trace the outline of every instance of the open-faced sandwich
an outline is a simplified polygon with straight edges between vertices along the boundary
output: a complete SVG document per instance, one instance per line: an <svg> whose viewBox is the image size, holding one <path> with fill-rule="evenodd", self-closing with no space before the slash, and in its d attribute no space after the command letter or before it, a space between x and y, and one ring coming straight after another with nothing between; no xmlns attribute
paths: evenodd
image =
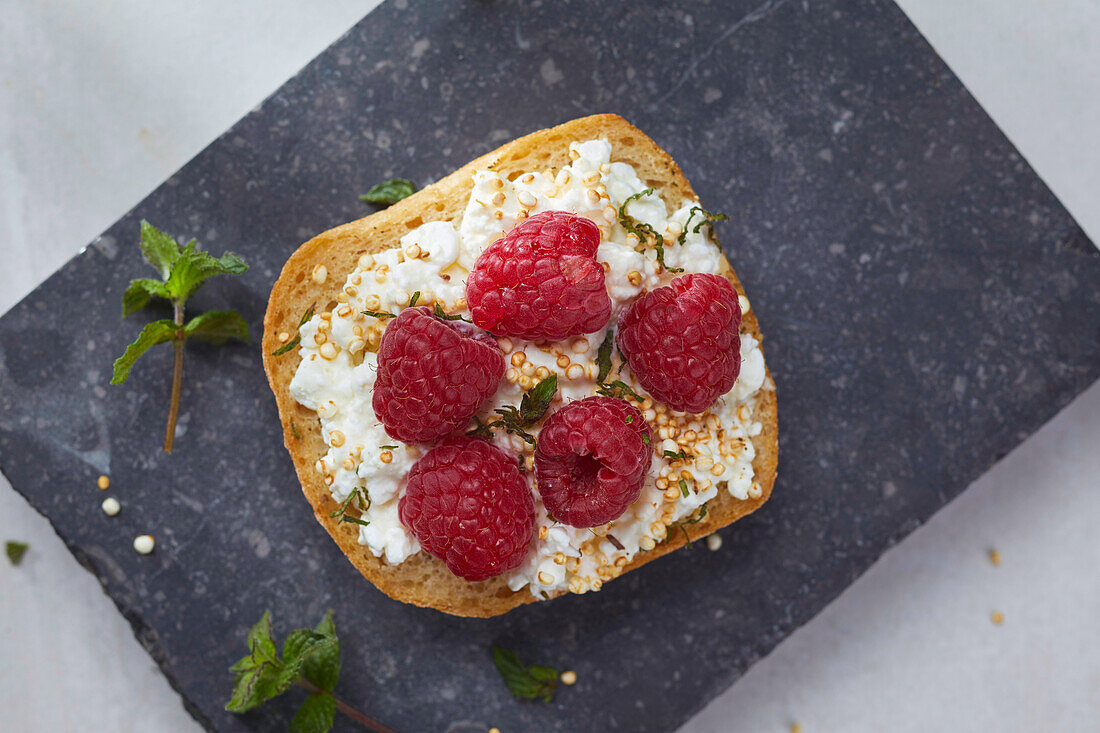
<svg viewBox="0 0 1100 733"><path fill-rule="evenodd" d="M677 164L649 138L617 115L595 115L518 138L377 214L326 231L301 246L287 262L270 296L263 339L265 369L277 400L286 445L316 517L360 572L386 594L398 600L465 616L494 616L525 603L588 591L753 511L767 500L777 471L777 407L775 389L761 352L761 334L743 289L713 235L715 216L703 209Z"/></svg>

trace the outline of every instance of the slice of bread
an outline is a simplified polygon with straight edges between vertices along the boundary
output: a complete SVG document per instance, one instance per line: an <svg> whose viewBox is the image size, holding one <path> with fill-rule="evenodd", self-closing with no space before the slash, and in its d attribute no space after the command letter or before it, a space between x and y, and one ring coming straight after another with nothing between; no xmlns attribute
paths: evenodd
<svg viewBox="0 0 1100 733"><path fill-rule="evenodd" d="M272 353L280 347L279 333L295 334L301 317L313 305L319 312L332 304L361 255L397 246L401 237L427 221L445 220L459 223L472 187L472 174L477 170L494 170L505 176L531 171L555 170L569 163L568 144L603 137L612 144L612 160L631 164L642 181L656 189L671 210L697 197L674 160L647 136L618 115L604 114L581 118L519 138L475 160L445 178L378 213L326 231L303 244L288 260L272 290L265 318L262 346L265 370L277 402L286 447L292 458L304 493L317 518L354 565L373 584L394 599L462 616L487 617L498 615L536 599L527 588L512 592L502 577L473 583L454 577L442 562L421 552L398 565L388 564L358 542L358 527L329 517L337 506L314 465L326 452L318 415L294 401L288 389L300 361L297 348L276 357ZM752 464L762 493L758 499L736 500L723 490L709 502L705 519L683 527L692 539L700 538L758 509L769 497L777 471L777 402L770 372L756 402L753 419L764 427L753 440L756 456ZM639 553L623 571L630 571L686 544L685 532L675 531L651 551ZM744 314L743 329L761 341L757 320L751 308ZM742 296L743 288L727 261L727 277ZM318 265L326 267L328 276L319 284L312 275Z"/></svg>

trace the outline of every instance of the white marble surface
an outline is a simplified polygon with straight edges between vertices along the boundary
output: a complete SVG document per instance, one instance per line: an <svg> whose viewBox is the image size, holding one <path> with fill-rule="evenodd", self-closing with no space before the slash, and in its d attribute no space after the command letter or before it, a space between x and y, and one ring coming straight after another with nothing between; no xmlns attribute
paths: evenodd
<svg viewBox="0 0 1100 733"><path fill-rule="evenodd" d="M683 729L687 733L784 730L797 721L804 731L1088 730L1100 719L1100 548L1093 526L1100 511L1100 389L1098 384L910 538L889 553L813 622L797 632ZM248 0L153 4L136 0L6 0L0 30L0 312L6 309L370 9L373 0ZM26 539L33 547L19 569L0 560L0 728L15 731L195 731L197 727L93 578L77 565L47 524L0 480L0 539ZM904 8L1091 235L1100 241L1100 54L1100 4L1095 0L902 0ZM1004 562L994 568L985 553L997 546ZM989 622L994 609L1006 615L1002 627Z"/></svg>

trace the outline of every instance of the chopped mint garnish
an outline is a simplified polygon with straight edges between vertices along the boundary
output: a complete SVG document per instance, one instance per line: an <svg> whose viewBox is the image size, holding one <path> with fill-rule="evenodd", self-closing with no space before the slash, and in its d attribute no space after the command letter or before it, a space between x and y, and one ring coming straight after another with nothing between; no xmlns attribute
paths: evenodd
<svg viewBox="0 0 1100 733"><path fill-rule="evenodd" d="M618 222L626 231L635 235L644 246L650 239L655 249L658 261L668 272L684 272L683 268L670 268L665 264L664 255L663 236L659 233L649 224L636 220L627 213L626 208L630 202L654 193L654 188L647 188L628 197L619 208L618 215Z"/></svg>
<svg viewBox="0 0 1100 733"><path fill-rule="evenodd" d="M599 370L597 378L597 382L602 384L609 375L612 367L611 360L611 351L614 344L614 334L613 330L609 328L602 343L598 349L596 362Z"/></svg>
<svg viewBox="0 0 1100 733"><path fill-rule="evenodd" d="M272 356L279 356L288 352L298 345L301 340L300 333L296 333L294 337L281 347L272 352ZM312 305L303 315L300 320L298 326L298 330L313 317L316 308Z"/></svg>
<svg viewBox="0 0 1100 733"><path fill-rule="evenodd" d="M347 514L347 510L354 501L355 507L361 514L366 512L371 506L371 500L368 491L364 488L360 487L356 487L340 505L338 509L330 513L330 518L337 518L344 523L353 523L362 526L368 526L369 522L353 515Z"/></svg>
<svg viewBox="0 0 1100 733"><path fill-rule="evenodd" d="M27 543L16 541L7 541L5 547L6 553L9 560L13 566L18 566L21 562L29 547Z"/></svg>
<svg viewBox="0 0 1100 733"><path fill-rule="evenodd" d="M717 242L717 238L715 232L714 223L718 221L725 221L729 219L728 215L721 213L712 213L708 212L701 207L695 206L689 212L689 216L685 222L683 230L676 241L682 246L685 242L692 220L696 213L701 213L703 218L695 226L691 233L698 233L703 225L708 225L711 237Z"/></svg>
<svg viewBox="0 0 1100 733"><path fill-rule="evenodd" d="M491 436L491 428L499 427L520 437L529 444L535 445L535 438L525 430L536 424L545 414L557 391L557 374L551 374L526 392L523 396L519 407L505 406L494 411L502 417L485 425L475 417L478 427L467 434L485 437Z"/></svg>

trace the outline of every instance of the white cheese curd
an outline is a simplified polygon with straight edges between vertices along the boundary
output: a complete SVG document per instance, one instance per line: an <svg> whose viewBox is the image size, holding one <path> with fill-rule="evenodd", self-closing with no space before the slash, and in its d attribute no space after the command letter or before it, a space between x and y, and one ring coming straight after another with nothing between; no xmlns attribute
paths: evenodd
<svg viewBox="0 0 1100 733"><path fill-rule="evenodd" d="M370 497L358 541L393 565L420 551L420 545L398 518L398 505L411 467L428 447L406 445L388 436L371 408L378 344L387 321L362 312L397 313L419 292L418 306L439 303L449 313L466 313L465 281L482 251L530 215L549 210L571 211L594 220L602 235L596 258L603 265L614 312L607 328L613 328L620 312L645 291L668 284L676 274L659 266L655 248L643 245L619 223L619 210L626 202L626 213L665 237L664 260L669 269L718 274L725 268L721 253L703 228L691 231L703 220L692 201L671 212L656 193L640 195L647 187L628 163L612 162L612 146L603 139L571 143L570 164L557 171L531 172L509 178L492 171L475 172L472 192L456 229L451 222L427 222L401 238L401 247L362 257L348 277L334 307L314 315L300 330L302 360L289 389L297 402L318 413L328 451L315 465L338 503L358 489ZM739 501L761 496L754 478L752 440L763 428L751 419L755 401L767 379L760 344L749 334L741 333L741 373L731 390L702 415L678 414L649 398L616 355L610 380L621 379L645 399L639 406L653 430L655 455L639 499L608 526L580 530L550 520L534 486L532 449L519 437L498 430L492 439L499 448L522 458L535 501L537 534L524 564L506 577L513 591L526 587L537 597L598 589L640 552L651 550L683 521L698 518L701 506L724 490ZM507 368L504 380L480 416L488 421L497 407L519 404L524 392L549 374L557 374L559 390L550 412L567 402L596 394L597 352L607 333L607 329L552 344L499 337ZM665 452L678 454L686 448L689 460L668 457Z"/></svg>

